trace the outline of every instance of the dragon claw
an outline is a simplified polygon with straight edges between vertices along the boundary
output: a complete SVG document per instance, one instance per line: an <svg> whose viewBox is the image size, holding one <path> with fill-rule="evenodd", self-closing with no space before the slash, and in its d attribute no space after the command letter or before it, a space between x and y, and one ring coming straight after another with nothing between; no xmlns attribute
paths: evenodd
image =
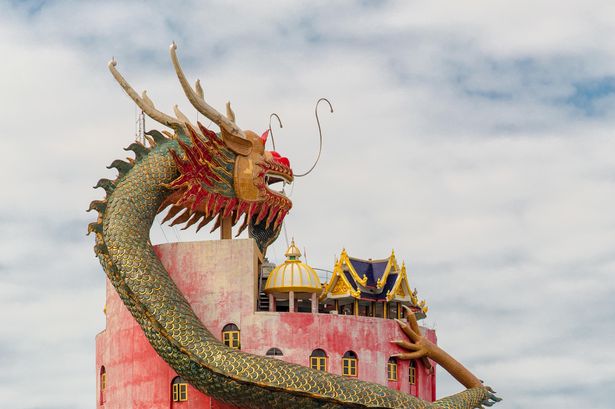
<svg viewBox="0 0 615 409"><path fill-rule="evenodd" d="M485 406L490 407L499 402L503 399L495 395L496 392L490 387L488 386L484 386L486 392L485 397L481 404Z"/></svg>

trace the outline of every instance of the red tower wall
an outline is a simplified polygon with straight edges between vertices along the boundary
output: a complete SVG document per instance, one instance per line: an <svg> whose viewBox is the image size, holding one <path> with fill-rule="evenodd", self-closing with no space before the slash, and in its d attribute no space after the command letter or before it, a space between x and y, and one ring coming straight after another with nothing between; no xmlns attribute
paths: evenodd
<svg viewBox="0 0 615 409"><path fill-rule="evenodd" d="M402 338L401 331L393 320L369 317L341 316L329 314L274 312L256 312L259 253L252 239L175 243L156 246L155 250L172 277L206 327L220 338L223 326L230 323L237 325L241 332L241 350L263 356L269 348L276 347L283 352L282 360L308 366L310 353L317 347L326 351L328 358L328 372L342 374L341 359L345 351L353 350L358 356L358 378L408 392L427 400L435 400L435 372L431 375L418 363L416 386L408 383L408 362L399 362L397 382L387 381L387 362L390 356L401 351L390 340ZM136 409L165 408L214 408L227 409L233 407L219 403L189 386L187 402L172 402L171 383L176 374L155 352L109 282L107 282L106 327L96 338L97 407L109 409L132 407ZM103 365L106 373L106 386L102 405L100 371ZM436 336L434 330L426 330L427 337L435 342Z"/></svg>

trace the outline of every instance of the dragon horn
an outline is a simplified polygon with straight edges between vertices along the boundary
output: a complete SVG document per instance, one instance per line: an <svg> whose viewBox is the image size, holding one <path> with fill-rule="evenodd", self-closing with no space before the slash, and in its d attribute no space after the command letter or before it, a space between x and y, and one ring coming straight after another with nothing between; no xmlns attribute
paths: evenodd
<svg viewBox="0 0 615 409"><path fill-rule="evenodd" d="M180 121L156 109L149 98L144 92L144 98L140 97L137 93L119 72L116 68L117 62L114 58L108 64L109 69L116 80L119 84L129 96L139 107L145 113L151 118L158 122L171 128L179 126L181 127L185 126Z"/></svg>
<svg viewBox="0 0 615 409"><path fill-rule="evenodd" d="M223 138L229 147L237 153L245 156L249 155L252 148L252 142L247 139L244 132L234 122L235 116L230 107L230 103L227 107L228 117L217 111L204 100L202 87L197 82L197 92L189 84L181 67L176 52L177 46L174 41L170 46L170 53L172 62L178 78L183 89L188 99L196 110L215 123L221 128Z"/></svg>

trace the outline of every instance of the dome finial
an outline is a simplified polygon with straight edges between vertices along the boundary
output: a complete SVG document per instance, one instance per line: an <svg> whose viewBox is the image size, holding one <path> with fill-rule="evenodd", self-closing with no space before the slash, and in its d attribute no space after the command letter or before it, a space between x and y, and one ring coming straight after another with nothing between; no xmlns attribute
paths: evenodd
<svg viewBox="0 0 615 409"><path fill-rule="evenodd" d="M296 245L294 241L294 236L291 241L291 243L286 252L285 255L288 259L293 260L297 260L302 255L299 249Z"/></svg>

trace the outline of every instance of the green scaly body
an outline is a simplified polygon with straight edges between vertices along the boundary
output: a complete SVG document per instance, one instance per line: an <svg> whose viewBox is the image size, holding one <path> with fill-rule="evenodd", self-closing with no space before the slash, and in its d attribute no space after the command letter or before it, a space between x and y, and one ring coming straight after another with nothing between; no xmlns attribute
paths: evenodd
<svg viewBox="0 0 615 409"><path fill-rule="evenodd" d="M203 326L156 256L149 240L149 232L160 205L170 192L165 186L178 177L178 169L169 151L182 152L176 140L166 138L158 132L151 132L157 143L152 149L136 143L128 147L138 156L133 163L116 161L111 165L121 172L115 182L103 179L96 185L105 189L108 195L104 201L94 201L90 208L99 211L99 220L89 226L89 232L97 233L95 251L108 277L156 351L175 371L202 392L222 401L246 408L286 409L291 408L391 408L407 409L430 408L470 409L488 401L488 391L484 388L474 388L432 403L378 384L369 383L320 371L274 359L254 355L228 348Z"/></svg>

